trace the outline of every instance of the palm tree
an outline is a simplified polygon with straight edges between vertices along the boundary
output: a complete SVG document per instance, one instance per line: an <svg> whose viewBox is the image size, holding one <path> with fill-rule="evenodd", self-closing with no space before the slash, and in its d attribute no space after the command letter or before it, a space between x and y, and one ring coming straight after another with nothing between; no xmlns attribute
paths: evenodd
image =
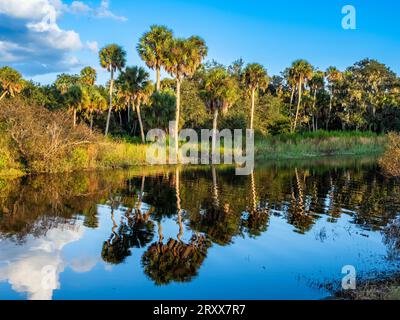
<svg viewBox="0 0 400 320"><path fill-rule="evenodd" d="M324 73L321 71L316 71L311 79L310 78L309 85L312 92L313 90L313 96L312 117L313 129L314 131L318 130L318 125L317 121L318 119L315 114L316 112L317 92L322 88L324 88Z"/></svg>
<svg viewBox="0 0 400 320"><path fill-rule="evenodd" d="M105 132L105 136L109 135L108 134L111 115L112 109L112 101L114 82L114 74L117 70L121 71L125 67L126 61L126 52L119 46L115 44L112 44L105 47L100 51L99 55L100 61L100 65L107 70L110 74L109 102L109 107L107 119Z"/></svg>
<svg viewBox="0 0 400 320"><path fill-rule="evenodd" d="M91 67L85 67L85 68L81 70L80 76L82 84L89 86L93 86L95 83L97 78L97 74L96 70Z"/></svg>
<svg viewBox="0 0 400 320"><path fill-rule="evenodd" d="M219 111L226 112L228 108L232 106L236 102L239 97L239 88L236 79L232 76L222 67L215 67L205 75L202 93L207 106L214 114L213 123L212 150L213 157L217 153L216 146L216 138L217 126Z"/></svg>
<svg viewBox="0 0 400 320"><path fill-rule="evenodd" d="M289 116L292 117L292 107L295 94L297 86L297 82L295 78L294 79L293 69L291 68L287 68L282 72L283 76L285 79L287 84L290 88L291 94L290 98L289 111ZM292 118L291 121L291 127L293 126L292 122Z"/></svg>
<svg viewBox="0 0 400 320"><path fill-rule="evenodd" d="M251 63L253 64L248 64L243 73L242 82L245 88L251 92L251 104L250 125L250 129L253 130L254 117L255 103L255 94L257 89L263 90L267 88L269 80L267 72L262 65L255 63Z"/></svg>
<svg viewBox="0 0 400 320"><path fill-rule="evenodd" d="M75 75L63 74L59 74L61 75L58 75L56 80L54 84L58 91L63 95L65 95L72 86L80 84L79 83L79 76Z"/></svg>
<svg viewBox="0 0 400 320"><path fill-rule="evenodd" d="M88 99L87 103L85 106L86 115L89 119L90 125L90 129L93 130L93 117L95 113L98 113L103 111L107 109L107 102L106 100L97 87L93 86L87 88Z"/></svg>
<svg viewBox="0 0 400 320"><path fill-rule="evenodd" d="M294 79L296 79L298 87L298 102L296 110L296 114L294 124L292 128L292 133L297 127L298 117L301 104L302 96L302 91L304 83L306 83L312 77L313 73L313 68L310 63L305 60L298 60L294 61L291 68L292 68L293 75Z"/></svg>
<svg viewBox="0 0 400 320"><path fill-rule="evenodd" d="M335 92L335 88L338 82L342 79L343 75L336 67L331 66L326 70L325 75L328 81L328 85L330 96L330 100L328 114L326 126L326 130L330 129L329 128L329 125L331 114Z"/></svg>
<svg viewBox="0 0 400 320"><path fill-rule="evenodd" d="M165 64L167 53L167 49L173 37L172 31L164 26L154 25L150 27L150 31L146 32L141 38L137 47L137 50L141 59L145 62L148 67L156 71L156 91L160 91L160 70Z"/></svg>
<svg viewBox="0 0 400 320"><path fill-rule="evenodd" d="M77 121L77 110L82 101L83 97L83 93L81 85L79 80L80 80L79 76L75 75L64 74L60 74L57 78L55 82L55 86L59 91L64 99L67 105L73 113L73 124L75 128Z"/></svg>
<svg viewBox="0 0 400 320"><path fill-rule="evenodd" d="M137 114L140 128L142 142L145 143L145 138L143 124L141 115L140 106L147 101L147 100L151 95L153 90L149 76L148 72L142 67L133 66L126 68L125 72L121 73L117 81L118 84L125 97L131 102L134 109L136 109Z"/></svg>
<svg viewBox="0 0 400 320"><path fill-rule="evenodd" d="M0 87L2 88L3 92L0 97L0 101L7 95L14 97L16 93L17 94L21 92L23 88L23 82L21 74L17 71L7 66L0 69Z"/></svg>
<svg viewBox="0 0 400 320"><path fill-rule="evenodd" d="M177 156L178 154L179 147L178 144L178 135L180 115L180 92L183 79L193 75L207 54L208 49L203 39L196 36L185 39L180 38L171 40L168 50L168 54L165 65L166 71L176 78L176 98L175 143L175 150Z"/></svg>
<svg viewBox="0 0 400 320"><path fill-rule="evenodd" d="M76 127L77 121L77 112L85 109L88 102L88 98L87 91L82 87L78 85L72 85L64 95L67 105L72 109L73 113L73 126Z"/></svg>

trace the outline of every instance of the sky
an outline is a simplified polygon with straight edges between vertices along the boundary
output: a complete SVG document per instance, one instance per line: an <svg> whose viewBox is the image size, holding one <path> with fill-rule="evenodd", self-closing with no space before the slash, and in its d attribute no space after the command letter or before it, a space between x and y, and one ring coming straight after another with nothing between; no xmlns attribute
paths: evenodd
<svg viewBox="0 0 400 320"><path fill-rule="evenodd" d="M109 75L99 67L98 49L110 43L116 43L124 47L127 53L127 64L145 66L135 51L140 36L154 24L161 24L170 27L178 37L201 36L206 42L209 49L207 60L213 59L227 65L240 58L247 63L257 62L263 64L270 75L278 74L295 60L300 58L305 59L321 70L333 65L342 70L363 58L372 58L380 61L400 75L400 1L396 0L336 0L324 1L316 0L302 1L280 0L154 0L150 1L132 0L97 0L83 1L61 0L0 0L0 67L6 65L14 67L29 79L46 84L53 82L58 73L78 73L84 66L93 66L98 72L98 83L105 83ZM342 28L343 10L344 5L352 5L356 11L356 30Z"/></svg>

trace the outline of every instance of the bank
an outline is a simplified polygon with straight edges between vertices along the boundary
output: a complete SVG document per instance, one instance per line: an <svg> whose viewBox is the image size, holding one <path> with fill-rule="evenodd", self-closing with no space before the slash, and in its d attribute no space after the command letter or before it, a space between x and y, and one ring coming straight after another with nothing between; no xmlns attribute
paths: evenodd
<svg viewBox="0 0 400 320"><path fill-rule="evenodd" d="M305 159L321 157L350 156L373 155L379 156L384 153L388 139L386 135L380 135L369 132L331 132L319 131L314 133L290 134L267 137L256 137L255 142L255 157L256 161L274 160ZM116 169L125 169L140 166L148 166L146 155L149 145L129 142L123 139L110 138L105 140L95 141L84 147L77 147L67 156L55 161L57 165L52 166L50 173L89 170ZM38 165L34 166L29 165L18 153L13 146L12 141L3 142L0 146L0 176L14 176L47 172L46 161ZM222 146L220 152L225 152Z"/></svg>

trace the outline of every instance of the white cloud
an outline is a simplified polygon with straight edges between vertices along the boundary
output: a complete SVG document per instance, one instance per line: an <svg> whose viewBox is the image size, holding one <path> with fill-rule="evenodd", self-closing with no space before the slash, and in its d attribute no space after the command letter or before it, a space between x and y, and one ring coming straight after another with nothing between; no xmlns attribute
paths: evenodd
<svg viewBox="0 0 400 320"><path fill-rule="evenodd" d="M9 240L4 240L0 242L0 259L3 263L0 266L0 282L7 281L17 293L27 293L29 300L48 300L52 299L53 291L60 288L59 277L60 273L65 269L67 263L63 258L62 251L65 246L82 238L83 234L83 229L80 224L73 226L66 224L59 224L58 227L52 229L47 232L45 236L38 238L31 236L20 246ZM84 269L89 271L89 266Z"/></svg>
<svg viewBox="0 0 400 320"><path fill-rule="evenodd" d="M110 11L110 1L108 0L102 0L100 6L100 7L95 10L95 16L101 18L109 18L120 21L124 22L128 20L126 17L116 15Z"/></svg>
<svg viewBox="0 0 400 320"><path fill-rule="evenodd" d="M73 1L69 7L70 12L76 14L88 14L92 12L93 10L92 8L80 1Z"/></svg>
<svg viewBox="0 0 400 320"><path fill-rule="evenodd" d="M0 0L0 13L19 19L27 19L38 20L42 19L45 15L57 16L57 10L55 5L47 0Z"/></svg>
<svg viewBox="0 0 400 320"><path fill-rule="evenodd" d="M74 1L69 5L58 6L65 12L73 14L89 15L98 18L107 18L119 21L124 22L128 20L126 17L117 15L110 10L110 0L102 0L98 7L91 7L81 1ZM61 0L56 0L59 1Z"/></svg>
<svg viewBox="0 0 400 320"><path fill-rule="evenodd" d="M99 46L97 41L87 41L86 44L87 48L93 52L97 54L99 51Z"/></svg>
<svg viewBox="0 0 400 320"><path fill-rule="evenodd" d="M58 20L62 14L68 14L85 15L96 18L107 18L119 21L127 21L125 17L114 14L110 9L110 1L102 0L98 7L92 7L81 1L73 1L70 5L60 0L0 0L0 64L6 63L22 72L25 76L35 76L49 73L62 72L68 72L81 64L73 54L82 49L87 49L97 53L100 45L95 41L87 41L83 44L78 33L73 30L66 30L60 27Z"/></svg>
<svg viewBox="0 0 400 320"><path fill-rule="evenodd" d="M74 272L79 273L85 273L89 272L96 266L99 261L99 259L95 257L84 256L82 257L74 258L74 259L70 261L69 265Z"/></svg>
<svg viewBox="0 0 400 320"><path fill-rule="evenodd" d="M71 60L70 54L75 51L80 50L83 46L78 33L72 30L65 30L60 27L56 21L65 8L65 4L60 0L0 0L0 62L10 63L24 73L28 75L41 74L53 71L66 71L78 63L74 60Z"/></svg>

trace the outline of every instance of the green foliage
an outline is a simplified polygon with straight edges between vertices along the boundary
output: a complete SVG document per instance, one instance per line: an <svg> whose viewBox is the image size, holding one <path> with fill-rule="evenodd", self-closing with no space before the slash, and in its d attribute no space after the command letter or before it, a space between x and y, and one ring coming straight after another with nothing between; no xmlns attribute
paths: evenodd
<svg viewBox="0 0 400 320"><path fill-rule="evenodd" d="M82 84L89 86L94 86L95 83L97 78L97 74L96 70L91 67L85 67L85 68L81 70L80 76L80 80Z"/></svg>
<svg viewBox="0 0 400 320"><path fill-rule="evenodd" d="M143 110L144 112L144 120L146 128L160 128L167 131L169 126L169 121L174 118L176 105L176 99L174 93L170 90L164 90L162 91L153 93L148 104L146 104Z"/></svg>
<svg viewBox="0 0 400 320"><path fill-rule="evenodd" d="M262 90L266 89L268 85L269 81L268 75L266 69L265 71L264 67L257 63L251 63L253 64L248 64L244 70L242 76L242 83L245 88L249 90L261 89Z"/></svg>
<svg viewBox="0 0 400 320"><path fill-rule="evenodd" d="M199 94L199 87L197 83L190 81L184 81L181 88L182 96L182 116L180 124L181 127L191 128L195 129L208 128L211 126L211 115L207 112L207 108L204 102L201 98Z"/></svg>
<svg viewBox="0 0 400 320"><path fill-rule="evenodd" d="M125 50L121 47L115 44L111 44L101 49L99 53L100 65L109 72L113 71L120 70L125 67L126 61L126 54Z"/></svg>

